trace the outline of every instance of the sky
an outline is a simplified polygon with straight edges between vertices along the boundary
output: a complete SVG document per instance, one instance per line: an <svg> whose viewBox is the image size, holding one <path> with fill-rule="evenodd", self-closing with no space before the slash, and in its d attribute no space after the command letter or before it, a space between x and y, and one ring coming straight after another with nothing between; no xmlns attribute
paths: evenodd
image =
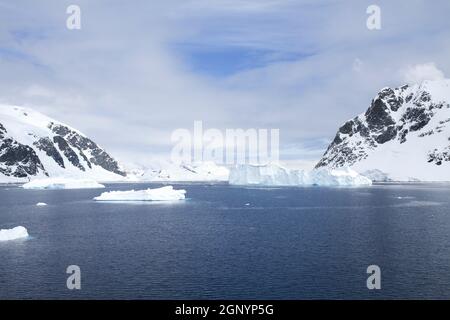
<svg viewBox="0 0 450 320"><path fill-rule="evenodd" d="M170 138L174 130L181 128L193 130L194 121L201 120L205 128L228 129L280 129L280 160L291 166L309 166L318 161L341 124L366 110L372 99L381 88L445 77L450 74L450 0L373 1L353 0L196 0L136 1L92 0L80 1L22 0L8 1L0 0L0 103L31 107L80 130L121 161L145 163L157 158L168 158L174 145ZM81 10L81 30L69 30L66 26L68 5L78 5ZM366 24L369 14L365 10L375 3L381 10L381 30L369 30Z"/></svg>

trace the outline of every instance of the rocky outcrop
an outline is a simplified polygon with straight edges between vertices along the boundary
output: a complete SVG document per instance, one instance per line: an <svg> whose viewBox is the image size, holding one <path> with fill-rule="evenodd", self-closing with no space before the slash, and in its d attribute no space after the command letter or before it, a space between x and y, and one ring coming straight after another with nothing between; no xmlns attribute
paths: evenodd
<svg viewBox="0 0 450 320"><path fill-rule="evenodd" d="M50 129L61 138L65 139L71 147L79 151L79 153L90 167L92 164L97 165L103 168L108 171L113 172L119 175L125 176L126 174L121 170L117 161L110 156L107 152L102 149L94 142L90 139L67 127L62 125L52 123L48 125ZM90 155L88 158L86 154ZM74 157L72 158L76 161Z"/></svg>
<svg viewBox="0 0 450 320"><path fill-rule="evenodd" d="M24 178L31 175L36 175L41 172L48 176L39 158L33 149L16 141L12 138L6 136L7 132L4 126L0 123L0 173L9 176L20 178Z"/></svg>

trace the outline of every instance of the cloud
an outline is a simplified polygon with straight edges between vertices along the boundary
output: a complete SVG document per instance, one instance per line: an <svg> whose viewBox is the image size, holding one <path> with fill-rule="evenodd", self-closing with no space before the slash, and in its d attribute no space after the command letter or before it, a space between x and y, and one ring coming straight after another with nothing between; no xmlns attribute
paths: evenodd
<svg viewBox="0 0 450 320"><path fill-rule="evenodd" d="M54 95L54 93L50 90L44 87L39 85L33 84L25 90L24 94L27 96L34 97L42 97L46 98L53 97Z"/></svg>
<svg viewBox="0 0 450 320"><path fill-rule="evenodd" d="M171 133L178 128L192 129L195 120L202 120L207 128L280 129L281 158L313 160L334 136L340 124L365 110L381 87L402 85L406 74L397 72L424 61L433 61L444 74L450 72L450 21L446 16L450 9L450 1L437 0L431 5L426 0L416 0L406 7L393 1L378 1L383 17L382 30L370 31L366 28L367 4L363 1L285 0L229 0L211 1L201 0L135 1L131 3L116 1L77 1L82 13L82 30L66 30L66 8L73 2L44 0L37 2L18 0L0 6L0 102L30 106L77 128L91 137L114 155L119 155L124 161L159 156L169 158L172 146ZM308 154L296 145L309 145L315 154Z"/></svg>
<svg viewBox="0 0 450 320"><path fill-rule="evenodd" d="M363 66L363 62L358 58L356 58L353 63L352 66L353 71L358 73L362 71Z"/></svg>
<svg viewBox="0 0 450 320"><path fill-rule="evenodd" d="M419 84L426 80L439 80L444 78L444 73L436 67L435 63L429 62L430 63L418 64L413 66L409 66L407 70L405 71L404 75L404 79L406 83L411 84Z"/></svg>

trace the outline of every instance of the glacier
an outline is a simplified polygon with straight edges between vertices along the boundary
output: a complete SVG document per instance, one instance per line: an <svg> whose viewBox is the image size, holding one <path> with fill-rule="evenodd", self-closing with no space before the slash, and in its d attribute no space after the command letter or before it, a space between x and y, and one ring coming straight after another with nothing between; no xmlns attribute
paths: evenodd
<svg viewBox="0 0 450 320"><path fill-rule="evenodd" d="M0 241L7 241L25 238L30 237L26 228L22 226L19 226L11 229L1 229L0 232Z"/></svg>
<svg viewBox="0 0 450 320"><path fill-rule="evenodd" d="M373 183L370 179L361 175L355 171L348 168L331 170L326 168L316 169L310 171L304 170L293 170L282 167L276 164L270 164L266 165L238 165L231 170L229 180L229 185L245 185L268 186L307 186L311 185L322 186L368 186Z"/></svg>
<svg viewBox="0 0 450 320"><path fill-rule="evenodd" d="M186 190L181 189L176 191L172 186L166 186L159 188L143 190L134 191L136 190L124 191L116 191L104 192L99 196L94 198L95 201L165 201L184 200L185 198Z"/></svg>
<svg viewBox="0 0 450 320"><path fill-rule="evenodd" d="M27 183L22 186L22 188L27 189L46 189L50 190L69 189L88 189L105 188L105 186L93 180L87 179L77 179L55 178L49 178L45 179L37 179Z"/></svg>

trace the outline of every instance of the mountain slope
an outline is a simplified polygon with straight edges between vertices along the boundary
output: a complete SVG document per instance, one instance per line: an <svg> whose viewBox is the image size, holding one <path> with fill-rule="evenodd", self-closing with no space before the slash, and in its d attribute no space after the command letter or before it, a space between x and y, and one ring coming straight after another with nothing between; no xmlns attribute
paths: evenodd
<svg viewBox="0 0 450 320"><path fill-rule="evenodd" d="M36 178L41 178L51 176L61 176L73 178L91 178L106 181L122 180L125 175L116 160L94 142L78 131L66 125L27 108L4 105L0 105L0 182L21 182Z"/></svg>
<svg viewBox="0 0 450 320"><path fill-rule="evenodd" d="M386 179L401 181L450 181L450 80L444 80L426 81L419 85L410 86L406 85L398 88L383 88L372 101L371 105L366 112L348 121L340 127L333 141L315 168L323 167L336 168L347 166L352 168L361 173L367 172Z"/></svg>
<svg viewBox="0 0 450 320"><path fill-rule="evenodd" d="M223 182L228 181L229 175L229 169L223 166L219 166L212 162L208 162L187 164L175 164L171 162L162 160L153 160L150 166L135 165L133 169L127 170L127 175L130 180L139 181L144 181L165 182L169 181L180 182Z"/></svg>

